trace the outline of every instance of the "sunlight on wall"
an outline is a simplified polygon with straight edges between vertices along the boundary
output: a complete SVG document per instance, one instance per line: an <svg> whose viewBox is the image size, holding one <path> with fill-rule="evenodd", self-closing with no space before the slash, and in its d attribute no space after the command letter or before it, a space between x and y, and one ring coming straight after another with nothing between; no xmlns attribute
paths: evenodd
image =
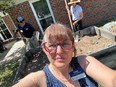
<svg viewBox="0 0 116 87"><path fill-rule="evenodd" d="M29 0L12 0L17 4L27 1L31 1Z"/></svg>
<svg viewBox="0 0 116 87"><path fill-rule="evenodd" d="M5 16L1 11L0 13L0 17L1 17ZM6 15L8 15L7 12Z"/></svg>

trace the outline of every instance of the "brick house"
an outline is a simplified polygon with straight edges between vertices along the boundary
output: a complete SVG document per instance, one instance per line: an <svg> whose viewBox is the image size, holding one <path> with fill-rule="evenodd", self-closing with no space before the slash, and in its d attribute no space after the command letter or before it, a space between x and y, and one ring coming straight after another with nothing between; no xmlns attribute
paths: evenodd
<svg viewBox="0 0 116 87"><path fill-rule="evenodd" d="M3 19L9 30L12 38L13 34L12 30L16 29L16 25L17 25L16 21L16 17L19 15L23 16L27 22L31 23L35 28L37 30L42 34L44 33L45 28L51 24L51 23L60 22L65 24L69 26L70 26L70 24L67 12L65 8L65 0L13 0L16 2L16 6L10 8L8 12L9 16L4 16ZM112 17L116 17L116 1L114 0L81 0L81 2L80 3L83 9L84 14L84 18L82 20L83 26L84 28L89 26L94 25L104 20L108 19ZM12 21L8 20L11 19L12 19ZM69 0L66 1L69 2Z"/></svg>

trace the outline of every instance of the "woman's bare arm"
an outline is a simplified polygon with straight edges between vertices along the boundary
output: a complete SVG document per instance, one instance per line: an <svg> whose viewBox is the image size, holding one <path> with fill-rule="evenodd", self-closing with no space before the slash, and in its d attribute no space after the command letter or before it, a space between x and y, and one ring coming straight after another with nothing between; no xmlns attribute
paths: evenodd
<svg viewBox="0 0 116 87"><path fill-rule="evenodd" d="M111 81L115 80L116 77L115 76L116 72L105 65L103 64L93 57L89 56L82 56L78 58L78 60L80 64L87 74L100 84L102 87L115 87L113 85L115 84Z"/></svg>
<svg viewBox="0 0 116 87"><path fill-rule="evenodd" d="M39 72L35 72L30 74L26 76L22 79L16 84L11 87L42 87L38 85L42 84L41 83L41 81L44 81L42 79L44 75L45 74L41 71L37 71Z"/></svg>

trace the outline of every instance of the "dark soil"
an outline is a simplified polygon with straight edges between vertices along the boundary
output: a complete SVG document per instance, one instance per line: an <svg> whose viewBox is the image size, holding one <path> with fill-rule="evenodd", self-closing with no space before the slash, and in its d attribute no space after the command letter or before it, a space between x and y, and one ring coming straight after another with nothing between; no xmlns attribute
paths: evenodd
<svg viewBox="0 0 116 87"><path fill-rule="evenodd" d="M43 69L45 65L49 64L49 62L44 52L42 50L40 54L40 56L39 54L36 58L35 56L32 61L28 63L28 65L26 67L25 71L25 75L31 72L33 72Z"/></svg>

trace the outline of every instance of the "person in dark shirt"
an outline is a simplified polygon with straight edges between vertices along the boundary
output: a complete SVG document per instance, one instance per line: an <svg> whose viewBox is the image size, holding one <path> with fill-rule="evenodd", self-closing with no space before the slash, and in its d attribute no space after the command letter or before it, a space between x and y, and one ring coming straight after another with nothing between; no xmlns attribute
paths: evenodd
<svg viewBox="0 0 116 87"><path fill-rule="evenodd" d="M16 19L18 23L18 27L17 25L18 29L16 30L19 31L23 36L27 38L31 38L34 34L35 30L33 26L30 24L26 22L25 21L23 17L19 16L20 17L16 17L18 18Z"/></svg>
<svg viewBox="0 0 116 87"><path fill-rule="evenodd" d="M36 47L38 44L37 40L34 39L37 39L33 37L36 35L36 31L33 26L29 23L25 22L24 18L20 16L19 15L16 19L16 20L18 24L17 28L16 33L19 32L23 38L25 44L27 45L29 43L30 48L36 48Z"/></svg>

